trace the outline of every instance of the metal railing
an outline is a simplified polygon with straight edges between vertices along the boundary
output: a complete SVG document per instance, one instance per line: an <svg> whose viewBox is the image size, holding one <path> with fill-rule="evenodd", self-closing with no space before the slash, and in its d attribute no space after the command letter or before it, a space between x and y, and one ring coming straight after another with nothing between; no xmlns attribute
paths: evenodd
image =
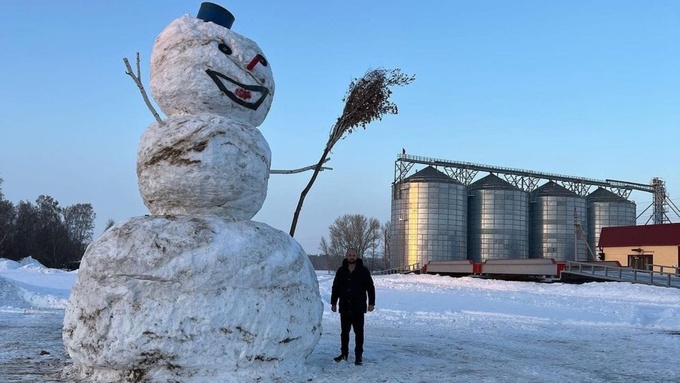
<svg viewBox="0 0 680 383"><path fill-rule="evenodd" d="M601 265L596 262L590 263L568 261L565 267L564 271L579 275L590 276L601 279L620 281L653 285L680 288L680 277L677 273L679 268L667 266L664 267L674 269L674 273L660 271L635 269L630 267L621 267L606 265Z"/></svg>
<svg viewBox="0 0 680 383"><path fill-rule="evenodd" d="M660 274L663 274L680 275L680 267L674 266L661 265L651 264L652 265L648 265L648 270L653 271L657 271L657 269Z"/></svg>
<svg viewBox="0 0 680 383"><path fill-rule="evenodd" d="M391 268L389 269L372 272L372 275L383 275L403 273L408 273L413 272L420 271L420 263L415 263L413 264L404 266L396 268Z"/></svg>

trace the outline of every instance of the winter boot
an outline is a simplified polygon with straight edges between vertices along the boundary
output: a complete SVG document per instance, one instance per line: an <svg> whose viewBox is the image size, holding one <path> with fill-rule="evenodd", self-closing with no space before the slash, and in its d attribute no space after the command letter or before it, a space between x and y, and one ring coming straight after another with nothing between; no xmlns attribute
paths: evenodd
<svg viewBox="0 0 680 383"><path fill-rule="evenodd" d="M335 362L339 362L343 360L347 360L348 359L348 355L346 354L341 354L333 359Z"/></svg>

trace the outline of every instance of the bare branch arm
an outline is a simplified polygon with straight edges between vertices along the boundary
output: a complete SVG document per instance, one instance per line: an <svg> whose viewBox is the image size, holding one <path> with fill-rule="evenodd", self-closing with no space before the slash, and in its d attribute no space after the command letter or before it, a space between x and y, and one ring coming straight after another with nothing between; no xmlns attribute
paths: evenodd
<svg viewBox="0 0 680 383"><path fill-rule="evenodd" d="M137 77L141 84L141 74L140 63L139 52L136 52L136 61Z"/></svg>
<svg viewBox="0 0 680 383"><path fill-rule="evenodd" d="M156 111L152 105L141 82L141 77L140 64L139 53L136 54L136 60L137 74L133 73L132 68L127 58L122 58L125 64L127 69L126 74L130 76L137 85L148 108L161 127L165 124Z"/></svg>
<svg viewBox="0 0 680 383"><path fill-rule="evenodd" d="M310 170L314 170L316 167L316 165L311 165L306 167L288 170L276 170L274 169L270 170L270 174L291 174L304 172ZM332 170L332 168L328 167L322 167L321 166L320 171L327 170Z"/></svg>
<svg viewBox="0 0 680 383"><path fill-rule="evenodd" d="M306 167L289 170L273 170L275 169L270 170L270 174L290 174L299 173L310 170L314 170L317 166L317 164L313 165L311 165ZM332 168L328 167L322 167L321 166L320 171L327 170L332 170ZM330 160L330 158L326 158L324 162L324 163Z"/></svg>

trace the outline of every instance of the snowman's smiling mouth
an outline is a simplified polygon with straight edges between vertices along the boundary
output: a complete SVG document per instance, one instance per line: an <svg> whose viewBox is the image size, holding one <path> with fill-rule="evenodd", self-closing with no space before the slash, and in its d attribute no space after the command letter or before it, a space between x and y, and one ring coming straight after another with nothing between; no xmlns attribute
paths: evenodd
<svg viewBox="0 0 680 383"><path fill-rule="evenodd" d="M255 110L260 106L270 91L266 87L254 85L243 84L218 72L208 69L207 68L206 72L216 84L221 91L237 104L250 109ZM254 102L249 101L255 98Z"/></svg>

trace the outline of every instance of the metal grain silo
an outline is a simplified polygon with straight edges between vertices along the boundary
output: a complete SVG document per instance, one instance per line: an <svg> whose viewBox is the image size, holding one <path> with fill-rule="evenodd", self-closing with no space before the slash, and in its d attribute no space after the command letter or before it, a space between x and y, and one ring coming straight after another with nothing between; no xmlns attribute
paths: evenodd
<svg viewBox="0 0 680 383"><path fill-rule="evenodd" d="M431 260L467 260L467 187L431 166L429 166L393 185L392 196L391 227L391 239L392 267L402 267L417 264L421 267Z"/></svg>
<svg viewBox="0 0 680 383"><path fill-rule="evenodd" d="M599 241L600 234L603 227L621 226L632 226L636 224L636 206L634 202L617 195L603 188L599 188L586 197L587 205L588 229L588 242L593 252L597 254L598 250L597 246Z"/></svg>
<svg viewBox="0 0 680 383"><path fill-rule="evenodd" d="M488 259L527 259L529 252L529 194L523 191L494 175L491 174L469 185L468 212L468 259L478 262L482 262Z"/></svg>
<svg viewBox="0 0 680 383"><path fill-rule="evenodd" d="M587 230L587 212L585 199L552 181L550 181L531 192L530 213L530 257L535 258L553 258L558 261L586 261L592 259L588 255L585 234ZM575 236L575 214L585 237Z"/></svg>

